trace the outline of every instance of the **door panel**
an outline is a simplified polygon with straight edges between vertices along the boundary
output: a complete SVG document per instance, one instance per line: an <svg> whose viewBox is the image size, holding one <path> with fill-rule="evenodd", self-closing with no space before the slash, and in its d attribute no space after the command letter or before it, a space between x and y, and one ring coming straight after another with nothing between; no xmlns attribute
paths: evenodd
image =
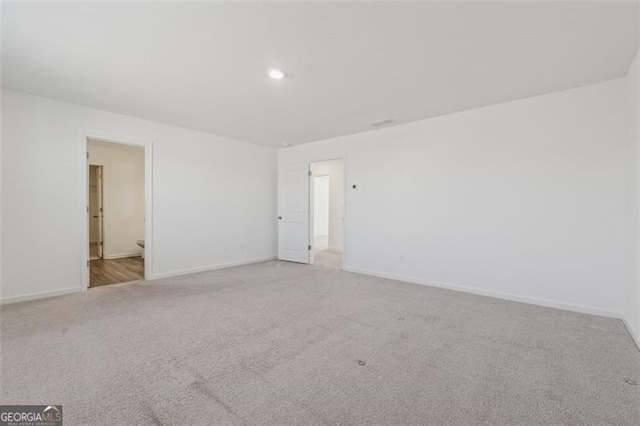
<svg viewBox="0 0 640 426"><path fill-rule="evenodd" d="M279 173L279 218L278 223L279 242L278 259L283 260L309 264L309 163L295 163L281 166Z"/></svg>
<svg viewBox="0 0 640 426"><path fill-rule="evenodd" d="M98 166L96 170L97 176L96 175L97 187L97 204L98 210L97 214L98 218L97 219L98 243L97 247L98 251L98 257L102 259L103 257L103 191L103 170L102 166Z"/></svg>

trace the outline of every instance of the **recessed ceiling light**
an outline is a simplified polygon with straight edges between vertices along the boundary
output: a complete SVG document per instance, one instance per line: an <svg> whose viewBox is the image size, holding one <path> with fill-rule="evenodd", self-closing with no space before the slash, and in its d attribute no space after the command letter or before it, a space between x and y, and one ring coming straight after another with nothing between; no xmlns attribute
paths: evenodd
<svg viewBox="0 0 640 426"><path fill-rule="evenodd" d="M286 76L285 75L284 71L277 69L270 69L268 72L269 77L275 80L280 80L284 78Z"/></svg>
<svg viewBox="0 0 640 426"><path fill-rule="evenodd" d="M292 145L290 144L285 142L281 144L283 145L281 146L285 147L289 147Z"/></svg>

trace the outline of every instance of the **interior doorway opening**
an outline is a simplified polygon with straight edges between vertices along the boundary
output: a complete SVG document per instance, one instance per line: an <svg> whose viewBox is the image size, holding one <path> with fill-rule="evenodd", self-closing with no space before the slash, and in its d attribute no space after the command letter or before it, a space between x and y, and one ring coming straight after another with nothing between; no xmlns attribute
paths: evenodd
<svg viewBox="0 0 640 426"><path fill-rule="evenodd" d="M101 141L89 138L87 142L88 166L88 206L87 213L88 217L89 273L88 288L142 280L145 276L145 261L144 257L145 237L145 148L140 146Z"/></svg>
<svg viewBox="0 0 640 426"><path fill-rule="evenodd" d="M102 165L89 165L89 243L90 247L89 252L91 260L103 259L103 200Z"/></svg>
<svg viewBox="0 0 640 426"><path fill-rule="evenodd" d="M312 221L311 226L312 230L311 235L311 263L328 267L343 268L344 231L344 160L336 159L311 163L312 178L311 187Z"/></svg>

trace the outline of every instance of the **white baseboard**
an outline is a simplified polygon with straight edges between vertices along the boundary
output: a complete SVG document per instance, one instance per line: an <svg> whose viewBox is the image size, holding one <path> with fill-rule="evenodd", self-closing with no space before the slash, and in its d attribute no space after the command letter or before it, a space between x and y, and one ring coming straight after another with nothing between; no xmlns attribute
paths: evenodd
<svg viewBox="0 0 640 426"><path fill-rule="evenodd" d="M191 274L215 270L238 266L246 265L256 263L277 259L277 256L268 256L266 257L254 258L220 264L188 269L156 274L155 274L149 279L153 280L172 277Z"/></svg>
<svg viewBox="0 0 640 426"><path fill-rule="evenodd" d="M344 268L345 271L406 282L457 291L507 300L558 309L607 317L619 319L623 319L621 313L583 305L526 296L521 296L489 290L479 289L467 286L427 280L420 279L353 268Z"/></svg>
<svg viewBox="0 0 640 426"><path fill-rule="evenodd" d="M19 296L8 297L4 298L0 298L0 305L10 304L15 303L46 298L65 295L73 293L83 291L78 287L71 287L73 288L68 288L57 290L48 291L28 294Z"/></svg>
<svg viewBox="0 0 640 426"><path fill-rule="evenodd" d="M638 349L640 350L640 336L635 335L633 330L631 326L629 324L623 316L621 319L626 328L635 344Z"/></svg>
<svg viewBox="0 0 640 426"><path fill-rule="evenodd" d="M177 276L226 268L235 266L239 266L277 259L277 256L268 256L266 257L256 258L203 267L176 271L167 273L157 274L149 278L152 280ZM41 299L69 294L82 291L81 287L72 287L63 289L34 293L18 296L0 298L0 305L16 303L26 301ZM121 256L122 257L127 257L140 256L140 254Z"/></svg>
<svg viewBox="0 0 640 426"><path fill-rule="evenodd" d="M118 259L122 258L133 257L138 257L142 256L142 253L138 252L131 252L133 253L128 253L109 255L105 255L104 254L103 259L108 260Z"/></svg>

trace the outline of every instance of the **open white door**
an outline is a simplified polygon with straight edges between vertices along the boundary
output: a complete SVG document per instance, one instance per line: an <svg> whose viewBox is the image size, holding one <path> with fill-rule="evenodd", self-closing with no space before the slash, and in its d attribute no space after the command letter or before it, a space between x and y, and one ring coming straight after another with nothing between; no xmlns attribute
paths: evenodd
<svg viewBox="0 0 640 426"><path fill-rule="evenodd" d="M97 246L98 256L101 260L104 254L103 251L103 210L103 168L104 167L100 166L96 168L97 177L96 175L97 191L97 216L98 226L97 224L98 232L98 241Z"/></svg>
<svg viewBox="0 0 640 426"><path fill-rule="evenodd" d="M309 187L310 171L308 163L283 164L279 171L279 202L278 231L279 241L278 258L282 260L310 264L310 234L309 229L310 218Z"/></svg>

